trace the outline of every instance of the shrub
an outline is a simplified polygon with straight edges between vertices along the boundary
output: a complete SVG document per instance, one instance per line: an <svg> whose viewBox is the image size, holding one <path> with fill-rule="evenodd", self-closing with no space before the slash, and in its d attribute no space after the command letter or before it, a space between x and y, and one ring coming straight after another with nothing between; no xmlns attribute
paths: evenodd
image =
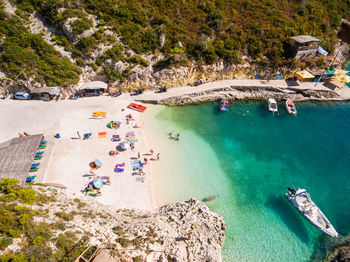
<svg viewBox="0 0 350 262"><path fill-rule="evenodd" d="M84 19L80 19L74 20L71 24L73 33L77 35L79 35L83 33L85 31L91 28L93 24L91 20L87 18L82 18Z"/></svg>
<svg viewBox="0 0 350 262"><path fill-rule="evenodd" d="M10 245L13 243L13 239L9 237L2 237L4 238L0 238L0 250L4 250Z"/></svg>
<svg viewBox="0 0 350 262"><path fill-rule="evenodd" d="M55 215L60 218L64 220L65 221L70 221L74 219L74 215L71 213L60 212L56 212Z"/></svg>
<svg viewBox="0 0 350 262"><path fill-rule="evenodd" d="M119 243L123 248L127 248L130 244L130 241L128 239L122 238L117 238L116 241L116 243Z"/></svg>

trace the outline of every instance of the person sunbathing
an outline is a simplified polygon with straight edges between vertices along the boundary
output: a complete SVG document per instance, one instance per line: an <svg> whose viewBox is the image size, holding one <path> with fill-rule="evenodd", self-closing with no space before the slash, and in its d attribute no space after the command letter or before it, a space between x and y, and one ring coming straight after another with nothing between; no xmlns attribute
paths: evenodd
<svg viewBox="0 0 350 262"><path fill-rule="evenodd" d="M30 136L31 135L25 132L22 133L26 136Z"/></svg>
<svg viewBox="0 0 350 262"><path fill-rule="evenodd" d="M116 151L110 151L109 154L111 156L117 155L120 154Z"/></svg>
<svg viewBox="0 0 350 262"><path fill-rule="evenodd" d="M141 127L136 124L132 127L136 128L140 128Z"/></svg>

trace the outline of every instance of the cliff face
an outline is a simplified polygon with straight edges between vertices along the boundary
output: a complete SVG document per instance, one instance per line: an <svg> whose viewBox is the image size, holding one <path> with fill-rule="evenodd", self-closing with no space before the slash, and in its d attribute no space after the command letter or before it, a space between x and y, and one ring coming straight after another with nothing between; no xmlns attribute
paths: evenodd
<svg viewBox="0 0 350 262"><path fill-rule="evenodd" d="M114 256L116 261L190 261L207 262L221 261L221 248L225 239L225 223L220 216L210 211L204 203L195 199L184 202L166 205L152 211L143 211L122 209L118 210L112 207L102 205L90 197L73 198L65 193L66 190L41 187L33 187L41 196L42 202L31 205L33 219L31 228L45 228L44 240L41 232L25 232L13 237L10 245L0 251L0 257L10 251L15 256L25 255L27 258L34 257L36 261L52 261L53 251L47 252L49 247L55 247L59 249L69 241L74 240L70 248L77 249L77 244L81 246L70 255L71 262L90 244L97 247L108 247L109 252ZM36 252L43 252L46 254L38 259Z"/></svg>

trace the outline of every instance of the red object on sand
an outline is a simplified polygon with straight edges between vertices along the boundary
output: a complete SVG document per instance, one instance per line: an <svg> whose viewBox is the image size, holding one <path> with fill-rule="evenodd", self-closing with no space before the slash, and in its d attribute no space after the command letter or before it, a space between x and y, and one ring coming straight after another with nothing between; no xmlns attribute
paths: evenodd
<svg viewBox="0 0 350 262"><path fill-rule="evenodd" d="M130 103L128 107L131 109L133 109L140 112L144 112L147 108L147 107L137 104L133 103Z"/></svg>

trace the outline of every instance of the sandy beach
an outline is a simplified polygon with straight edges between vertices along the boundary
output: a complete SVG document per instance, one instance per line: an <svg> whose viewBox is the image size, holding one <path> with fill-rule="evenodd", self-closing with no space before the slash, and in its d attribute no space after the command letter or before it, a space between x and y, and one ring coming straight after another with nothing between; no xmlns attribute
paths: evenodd
<svg viewBox="0 0 350 262"><path fill-rule="evenodd" d="M116 98L106 96L86 98L77 100L66 100L46 102L36 101L25 101L7 100L1 101L0 106L2 114L0 121L0 143L15 137L20 133L26 132L30 134L36 134L43 133L48 143L44 157L40 162L41 167L37 173L37 182L62 184L67 187L68 192L77 197L89 197L81 192L91 180L89 163L97 159L102 162L102 167L94 172L99 176L110 176L111 185L104 185L101 189L102 195L95 197L95 200L106 205L111 205L116 208L123 208L149 210L155 208L155 203L152 185L151 165L155 162L151 158L156 158L157 148L152 148L155 152L152 157L149 153L151 148L142 129L144 123L140 117L142 113L126 108L131 101L129 94ZM128 149L115 156L109 156L109 151L116 149L120 142L111 142L112 134L118 134L123 141L127 132L134 132L137 139L134 150ZM131 161L136 159L139 152L143 163L145 157L149 163L144 168L145 178L144 182L137 181L138 175L133 175ZM106 119L90 119L94 111L106 111ZM108 121L121 121L120 129L107 129ZM125 163L124 172L118 173L114 172L114 168L117 163L120 164ZM91 138L84 140L78 138L77 132L78 130L82 138L85 133L92 133ZM127 124L125 116L131 114L134 120ZM98 132L107 132L106 138L98 138ZM58 132L62 138L53 138ZM134 128L135 123L141 128Z"/></svg>

